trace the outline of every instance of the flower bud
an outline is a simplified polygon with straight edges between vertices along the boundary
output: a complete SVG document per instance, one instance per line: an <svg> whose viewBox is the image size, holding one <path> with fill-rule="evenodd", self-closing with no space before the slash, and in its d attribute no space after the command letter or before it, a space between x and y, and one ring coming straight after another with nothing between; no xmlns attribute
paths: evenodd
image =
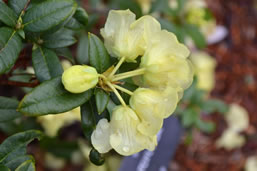
<svg viewBox="0 0 257 171"><path fill-rule="evenodd" d="M137 126L139 125L140 121L136 114L131 108L122 106L117 106L113 111L113 112L110 124L111 124L111 130L110 143L111 145L119 154L127 156L127 155L131 155L145 149L153 150L157 142L156 140L156 136L146 136L137 131Z"/></svg>
<svg viewBox="0 0 257 171"><path fill-rule="evenodd" d="M109 141L110 137L110 125L107 120L108 119L101 119L98 123L95 130L93 132L91 136L91 138L92 144L97 151L101 153L105 153L111 150L112 148Z"/></svg>
<svg viewBox="0 0 257 171"><path fill-rule="evenodd" d="M163 119L171 115L174 111L177 105L178 101L178 97L177 92L175 89L169 88L163 91L160 91L147 88L138 88L133 94L131 97L130 101L130 105L135 111L139 118L140 118L141 122L138 126L138 130L143 134L148 135L154 135L158 133L158 132L161 128L163 123Z"/></svg>
<svg viewBox="0 0 257 171"><path fill-rule="evenodd" d="M98 74L95 68L85 65L75 65L64 71L63 75L62 76L62 81L65 88L67 90L70 92L75 93L81 93L88 90L89 89L95 87L98 82Z"/></svg>

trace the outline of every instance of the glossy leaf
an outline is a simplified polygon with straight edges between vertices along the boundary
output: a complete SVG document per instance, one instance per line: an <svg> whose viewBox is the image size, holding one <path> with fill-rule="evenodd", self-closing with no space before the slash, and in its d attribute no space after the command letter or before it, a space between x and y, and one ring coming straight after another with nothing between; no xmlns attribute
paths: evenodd
<svg viewBox="0 0 257 171"><path fill-rule="evenodd" d="M36 170L34 162L30 160L26 161L20 165L17 169L14 170L16 171L35 171Z"/></svg>
<svg viewBox="0 0 257 171"><path fill-rule="evenodd" d="M106 108L109 101L109 94L103 90L101 89L95 89L95 99L97 108L98 114L101 114L105 109Z"/></svg>
<svg viewBox="0 0 257 171"><path fill-rule="evenodd" d="M0 1L0 21L1 21L5 24L11 27L15 27L17 20L18 17L17 16L5 3Z"/></svg>
<svg viewBox="0 0 257 171"><path fill-rule="evenodd" d="M41 82L48 80L49 80L58 76L62 75L63 71L63 69L59 60L59 59L55 53L55 52L49 49L39 47L34 50L33 49L32 57L33 67L38 80Z"/></svg>
<svg viewBox="0 0 257 171"><path fill-rule="evenodd" d="M89 62L88 47L89 46L88 41L88 36L84 34L84 36L83 34L79 40L77 50L77 60L79 64L88 64Z"/></svg>
<svg viewBox="0 0 257 171"><path fill-rule="evenodd" d="M61 76L56 78L52 79L43 83L37 87L33 89L30 93L26 95L20 103L19 106L18 110L23 113L30 116L38 116L48 114L53 114L62 113L68 111L77 107L83 104L89 100L92 94L91 90L78 94L74 94L69 92L65 90L61 80Z"/></svg>
<svg viewBox="0 0 257 171"><path fill-rule="evenodd" d="M16 31L6 27L1 27L3 28L0 28L0 69L0 74L4 73L5 72L11 68L14 64L18 57L19 53L20 52L22 48L22 44L21 39L18 35Z"/></svg>
<svg viewBox="0 0 257 171"><path fill-rule="evenodd" d="M63 48L59 48L55 49L56 54L59 56L65 57L67 59L73 63L75 63L70 49L65 47Z"/></svg>
<svg viewBox="0 0 257 171"><path fill-rule="evenodd" d="M105 160L101 155L96 149L92 149L90 152L89 157L90 161L95 164L95 165L100 166L104 164Z"/></svg>
<svg viewBox="0 0 257 171"><path fill-rule="evenodd" d="M88 37L89 41L89 59L91 66L95 67L98 72L98 73L102 73L107 70L110 66L111 65L110 61L110 57L105 48L103 43L102 42L96 35L89 33Z"/></svg>
<svg viewBox="0 0 257 171"><path fill-rule="evenodd" d="M43 1L43 2L36 5L34 5L29 9L27 11L23 19L24 24L24 28L26 31L35 32L40 32L48 30L57 26L61 23L65 21L67 19L72 15L73 15L77 7L77 4L72 0L46 0L48 1Z"/></svg>
<svg viewBox="0 0 257 171"><path fill-rule="evenodd" d="M8 0L8 4L11 9L16 13L16 15L20 16L20 15L22 11L26 6L30 0Z"/></svg>
<svg viewBox="0 0 257 171"><path fill-rule="evenodd" d="M12 152L16 151L16 150L21 148L21 150L22 150L24 146L25 146L35 139L35 138L39 139L42 137L42 133L40 131L34 130L31 130L27 131L15 134L11 136L4 140L5 141L1 144L0 145L0 162L1 162L7 158ZM17 154L16 156L18 156Z"/></svg>
<svg viewBox="0 0 257 171"><path fill-rule="evenodd" d="M92 132L94 131L96 125L96 121L94 115L93 107L90 101L88 101L88 102L82 105L81 108L81 122L83 131L86 138L90 141Z"/></svg>
<svg viewBox="0 0 257 171"><path fill-rule="evenodd" d="M11 98L5 97L0 96L0 122L3 122L15 119L16 118L21 116L20 112L17 112L16 110L18 106L19 102L19 101L16 100Z"/></svg>
<svg viewBox="0 0 257 171"><path fill-rule="evenodd" d="M84 26L80 23L79 24L79 20L78 22L73 16L65 25L65 29L66 28L73 30L78 30L83 29Z"/></svg>
<svg viewBox="0 0 257 171"><path fill-rule="evenodd" d="M88 22L88 15L86 11L82 7L78 7L76 10L75 15L74 13L74 18L81 24L84 26L86 26Z"/></svg>
<svg viewBox="0 0 257 171"><path fill-rule="evenodd" d="M203 101L203 103L202 101L201 108L204 112L208 113L217 112L215 111L222 113L226 113L228 111L228 107L223 101L216 99L209 99L211 100Z"/></svg>
<svg viewBox="0 0 257 171"><path fill-rule="evenodd" d="M42 37L43 42L42 46L49 48L60 48L69 46L77 42L73 35L73 32L70 30L63 28L52 34L48 34Z"/></svg>
<svg viewBox="0 0 257 171"><path fill-rule="evenodd" d="M192 109L188 109L184 111L182 115L182 125L187 128L193 125L196 121L198 117L198 113L194 110Z"/></svg>
<svg viewBox="0 0 257 171"><path fill-rule="evenodd" d="M28 155L24 155L22 156L14 157L11 161L4 163L4 164L12 170L14 170L20 165L24 162L29 160L34 161L34 158L32 156Z"/></svg>

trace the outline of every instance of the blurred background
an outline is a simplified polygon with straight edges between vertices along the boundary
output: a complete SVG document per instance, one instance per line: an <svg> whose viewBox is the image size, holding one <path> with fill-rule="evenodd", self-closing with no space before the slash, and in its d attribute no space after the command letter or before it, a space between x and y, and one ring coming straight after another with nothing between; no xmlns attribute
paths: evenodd
<svg viewBox="0 0 257 171"><path fill-rule="evenodd" d="M257 106L257 0L147 0L82 0L77 1L89 13L89 23L86 30L76 33L78 42L69 48L70 56L76 61L82 61L87 59L87 32L92 32L100 36L99 30L103 27L110 9L129 9L135 13L138 18L144 15L151 15L157 18L163 28L176 34L179 41L187 45L191 51L190 58L195 69L195 76L194 83L185 93L174 115L179 119L183 129L183 135L179 138L180 142L176 150L172 148L174 155L169 164L169 171L184 171L188 170L197 171L219 171L223 170L236 171L257 171L257 116L256 112ZM83 138L83 133L79 121L79 110L74 110L60 115L46 117L30 118L25 117L21 119L8 122L0 123L0 143L9 135L32 128L43 130L47 136L43 141L31 143L28 148L28 152L34 155L38 171L50 170L71 171L77 170L94 171L100 170L105 171L117 171L123 158L114 152L107 155L105 164L101 168L89 163L88 155L90 148ZM31 91L29 88L20 88L0 84L0 95L5 96L22 98L25 92ZM63 68L68 67L75 61L63 59ZM27 64L26 71L34 73L30 69L31 64ZM23 51L21 55L26 56L27 51ZM15 81L20 78L11 78Z"/></svg>

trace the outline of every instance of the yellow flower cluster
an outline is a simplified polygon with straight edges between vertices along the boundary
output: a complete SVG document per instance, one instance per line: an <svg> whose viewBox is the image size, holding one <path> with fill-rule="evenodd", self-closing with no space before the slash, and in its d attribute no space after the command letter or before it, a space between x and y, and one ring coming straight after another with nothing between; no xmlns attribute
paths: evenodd
<svg viewBox="0 0 257 171"><path fill-rule="evenodd" d="M120 100L122 105L118 106L113 110L110 123L105 118L99 121L95 130L92 134L91 138L93 146L101 153L106 153L112 148L122 155L130 155L138 152L144 149L153 150L157 144L157 133L161 128L163 123L163 119L168 117L173 113L184 90L189 87L192 82L193 76L192 66L188 59L189 51L184 45L179 43L175 35L165 30L161 30L159 22L151 16L144 16L136 20L134 14L128 10L112 10L109 14L105 26L101 31L104 41L105 46L111 55L120 59L113 72L106 79L107 85L110 87ZM136 62L136 58L142 55L140 66L138 69L131 71L114 75L117 68L121 65L123 61L130 62ZM137 76L135 81L140 87L132 92L113 83L126 78ZM131 95L129 106L125 103L119 94L116 89L123 91Z"/></svg>

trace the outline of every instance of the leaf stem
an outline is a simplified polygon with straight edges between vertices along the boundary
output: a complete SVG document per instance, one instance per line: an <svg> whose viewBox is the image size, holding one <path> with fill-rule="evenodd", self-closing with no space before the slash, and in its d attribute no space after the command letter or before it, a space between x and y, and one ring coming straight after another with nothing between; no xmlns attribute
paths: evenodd
<svg viewBox="0 0 257 171"><path fill-rule="evenodd" d="M113 85L108 81L106 83L113 91L123 106L126 107L126 103L125 102L119 93Z"/></svg>
<svg viewBox="0 0 257 171"><path fill-rule="evenodd" d="M112 80L112 81L116 81L131 77L132 77L144 74L145 72L145 68L142 68L132 71L127 72L115 75L113 79Z"/></svg>
<svg viewBox="0 0 257 171"><path fill-rule="evenodd" d="M120 86L114 84L113 86L117 89L126 93L130 95L131 97L133 94L133 92Z"/></svg>
<svg viewBox="0 0 257 171"><path fill-rule="evenodd" d="M122 57L119 61L118 63L109 75L108 78L112 78L113 76L117 71L124 61L125 59L125 57Z"/></svg>

